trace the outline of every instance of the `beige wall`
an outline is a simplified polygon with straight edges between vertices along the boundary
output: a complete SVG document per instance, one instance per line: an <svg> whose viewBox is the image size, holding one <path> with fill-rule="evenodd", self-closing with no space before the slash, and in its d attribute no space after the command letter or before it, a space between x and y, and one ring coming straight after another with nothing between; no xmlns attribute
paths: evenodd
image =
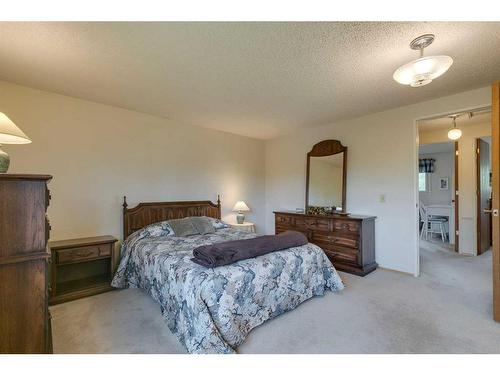
<svg viewBox="0 0 500 375"><path fill-rule="evenodd" d="M415 120L435 115L488 105L491 100L491 92L489 87L470 91L346 121L342 121L321 127L302 129L292 134L266 142L266 213L267 231L272 232L274 228L273 210L304 207L305 189L306 154L316 142L326 139L338 139L348 148L347 167L347 211L352 213L376 215L376 258L380 266L414 274L418 274L418 237L416 204L418 199L417 186L417 162L418 156ZM415 88L401 87L401 90L417 90L426 88ZM383 203L381 196L386 197Z"/></svg>
<svg viewBox="0 0 500 375"><path fill-rule="evenodd" d="M74 237L110 234L121 238L122 196L127 195L130 207L141 201L199 200L216 200L219 192L223 205L223 218L234 221L234 214L230 211L236 200L243 200L253 209L245 216L257 224L258 230L264 231L264 158L265 142L217 131L175 123L167 119L5 83L0 81L0 111L5 112L34 142L28 145L6 145L2 147L11 155L11 173L46 173L55 176L50 185L52 197L49 213L52 227L51 238L55 240Z"/></svg>

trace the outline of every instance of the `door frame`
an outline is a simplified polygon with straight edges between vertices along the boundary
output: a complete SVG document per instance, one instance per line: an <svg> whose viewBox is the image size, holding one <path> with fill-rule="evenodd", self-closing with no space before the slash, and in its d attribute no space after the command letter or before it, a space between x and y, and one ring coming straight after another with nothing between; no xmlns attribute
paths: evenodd
<svg viewBox="0 0 500 375"><path fill-rule="evenodd" d="M493 103L491 103L481 104L463 108L458 108L452 111L449 110L441 113L435 113L414 118L413 123L413 136L415 140L413 154L413 195L415 204L414 219L416 232L415 255L415 275L416 277L420 275L420 242L419 219L419 206L418 208L419 201L418 178L419 168L418 170L419 150L419 142L418 121L434 119L448 116L456 113L465 112L476 111L480 109L491 108ZM499 321L500 319L500 279L499 281L498 293L499 295ZM457 212L455 214L455 221L459 220ZM458 175L456 174L455 180L458 184ZM456 248L458 253L458 244ZM500 271L500 263L499 265L499 273ZM458 200L456 196L456 203ZM455 228L455 234L457 229Z"/></svg>
<svg viewBox="0 0 500 375"><path fill-rule="evenodd" d="M458 140L454 142L454 199L455 203L454 210L454 233L455 238L454 251L459 254L459 242L460 244L459 227L460 222L459 219L459 209L460 211L459 202L459 194L456 193L459 192L459 144Z"/></svg>
<svg viewBox="0 0 500 375"><path fill-rule="evenodd" d="M492 136L491 148L492 158L491 162L492 178L492 209L499 209L500 197L500 81L497 81L492 84L492 108L491 112ZM492 247L493 303L493 319L500 322L500 217L497 215L492 215Z"/></svg>
<svg viewBox="0 0 500 375"><path fill-rule="evenodd" d="M481 201L481 168L480 151L479 153L481 137L477 137L475 142L476 152L475 154L476 158L476 211L477 218L476 223L476 244L477 248L476 253L478 256L483 254L482 247L482 221L481 217L483 213L481 207L482 202ZM491 226L492 215L490 213L490 228ZM491 159L490 160L490 171L492 170ZM490 147L490 153L492 156L491 144ZM490 231L490 237L492 234ZM489 136L492 137L492 135Z"/></svg>

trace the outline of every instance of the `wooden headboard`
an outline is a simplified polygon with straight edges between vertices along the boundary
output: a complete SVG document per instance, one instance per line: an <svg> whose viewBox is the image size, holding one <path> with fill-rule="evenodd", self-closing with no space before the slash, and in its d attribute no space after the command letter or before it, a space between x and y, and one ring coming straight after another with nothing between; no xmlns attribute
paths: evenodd
<svg viewBox="0 0 500 375"><path fill-rule="evenodd" d="M124 239L137 230L141 229L146 226L153 223L173 219L177 219L192 216L206 216L219 219L221 218L221 205L219 195L216 204L210 201L188 201L166 202L154 202L140 203L136 206L129 209L124 195L123 208L123 231Z"/></svg>

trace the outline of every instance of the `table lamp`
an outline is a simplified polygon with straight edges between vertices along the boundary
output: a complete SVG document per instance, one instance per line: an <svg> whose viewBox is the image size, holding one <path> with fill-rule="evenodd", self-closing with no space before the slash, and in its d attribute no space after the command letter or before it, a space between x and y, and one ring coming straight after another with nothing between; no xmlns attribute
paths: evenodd
<svg viewBox="0 0 500 375"><path fill-rule="evenodd" d="M244 222L245 216L242 212L249 211L251 210L249 208L244 201L237 201L233 208L233 211L238 212L237 216L236 216L238 225L239 224L243 224Z"/></svg>
<svg viewBox="0 0 500 375"><path fill-rule="evenodd" d="M0 112L0 147L3 144L22 144L31 143L31 140L8 118L5 114ZM9 155L0 148L0 168L0 173L6 173L9 167L10 161Z"/></svg>

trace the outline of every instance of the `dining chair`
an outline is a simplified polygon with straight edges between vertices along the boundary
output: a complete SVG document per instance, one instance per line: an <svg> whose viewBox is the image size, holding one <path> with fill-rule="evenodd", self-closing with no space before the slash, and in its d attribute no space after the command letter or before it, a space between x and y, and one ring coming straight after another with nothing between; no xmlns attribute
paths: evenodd
<svg viewBox="0 0 500 375"><path fill-rule="evenodd" d="M420 239L425 235L425 239L428 239L428 234L430 233L432 239L432 234L436 233L441 235L442 243L448 238L445 225L449 220L445 217L440 217L429 215L427 214L427 210L424 204L420 200L419 205L420 220L423 224L420 234Z"/></svg>

